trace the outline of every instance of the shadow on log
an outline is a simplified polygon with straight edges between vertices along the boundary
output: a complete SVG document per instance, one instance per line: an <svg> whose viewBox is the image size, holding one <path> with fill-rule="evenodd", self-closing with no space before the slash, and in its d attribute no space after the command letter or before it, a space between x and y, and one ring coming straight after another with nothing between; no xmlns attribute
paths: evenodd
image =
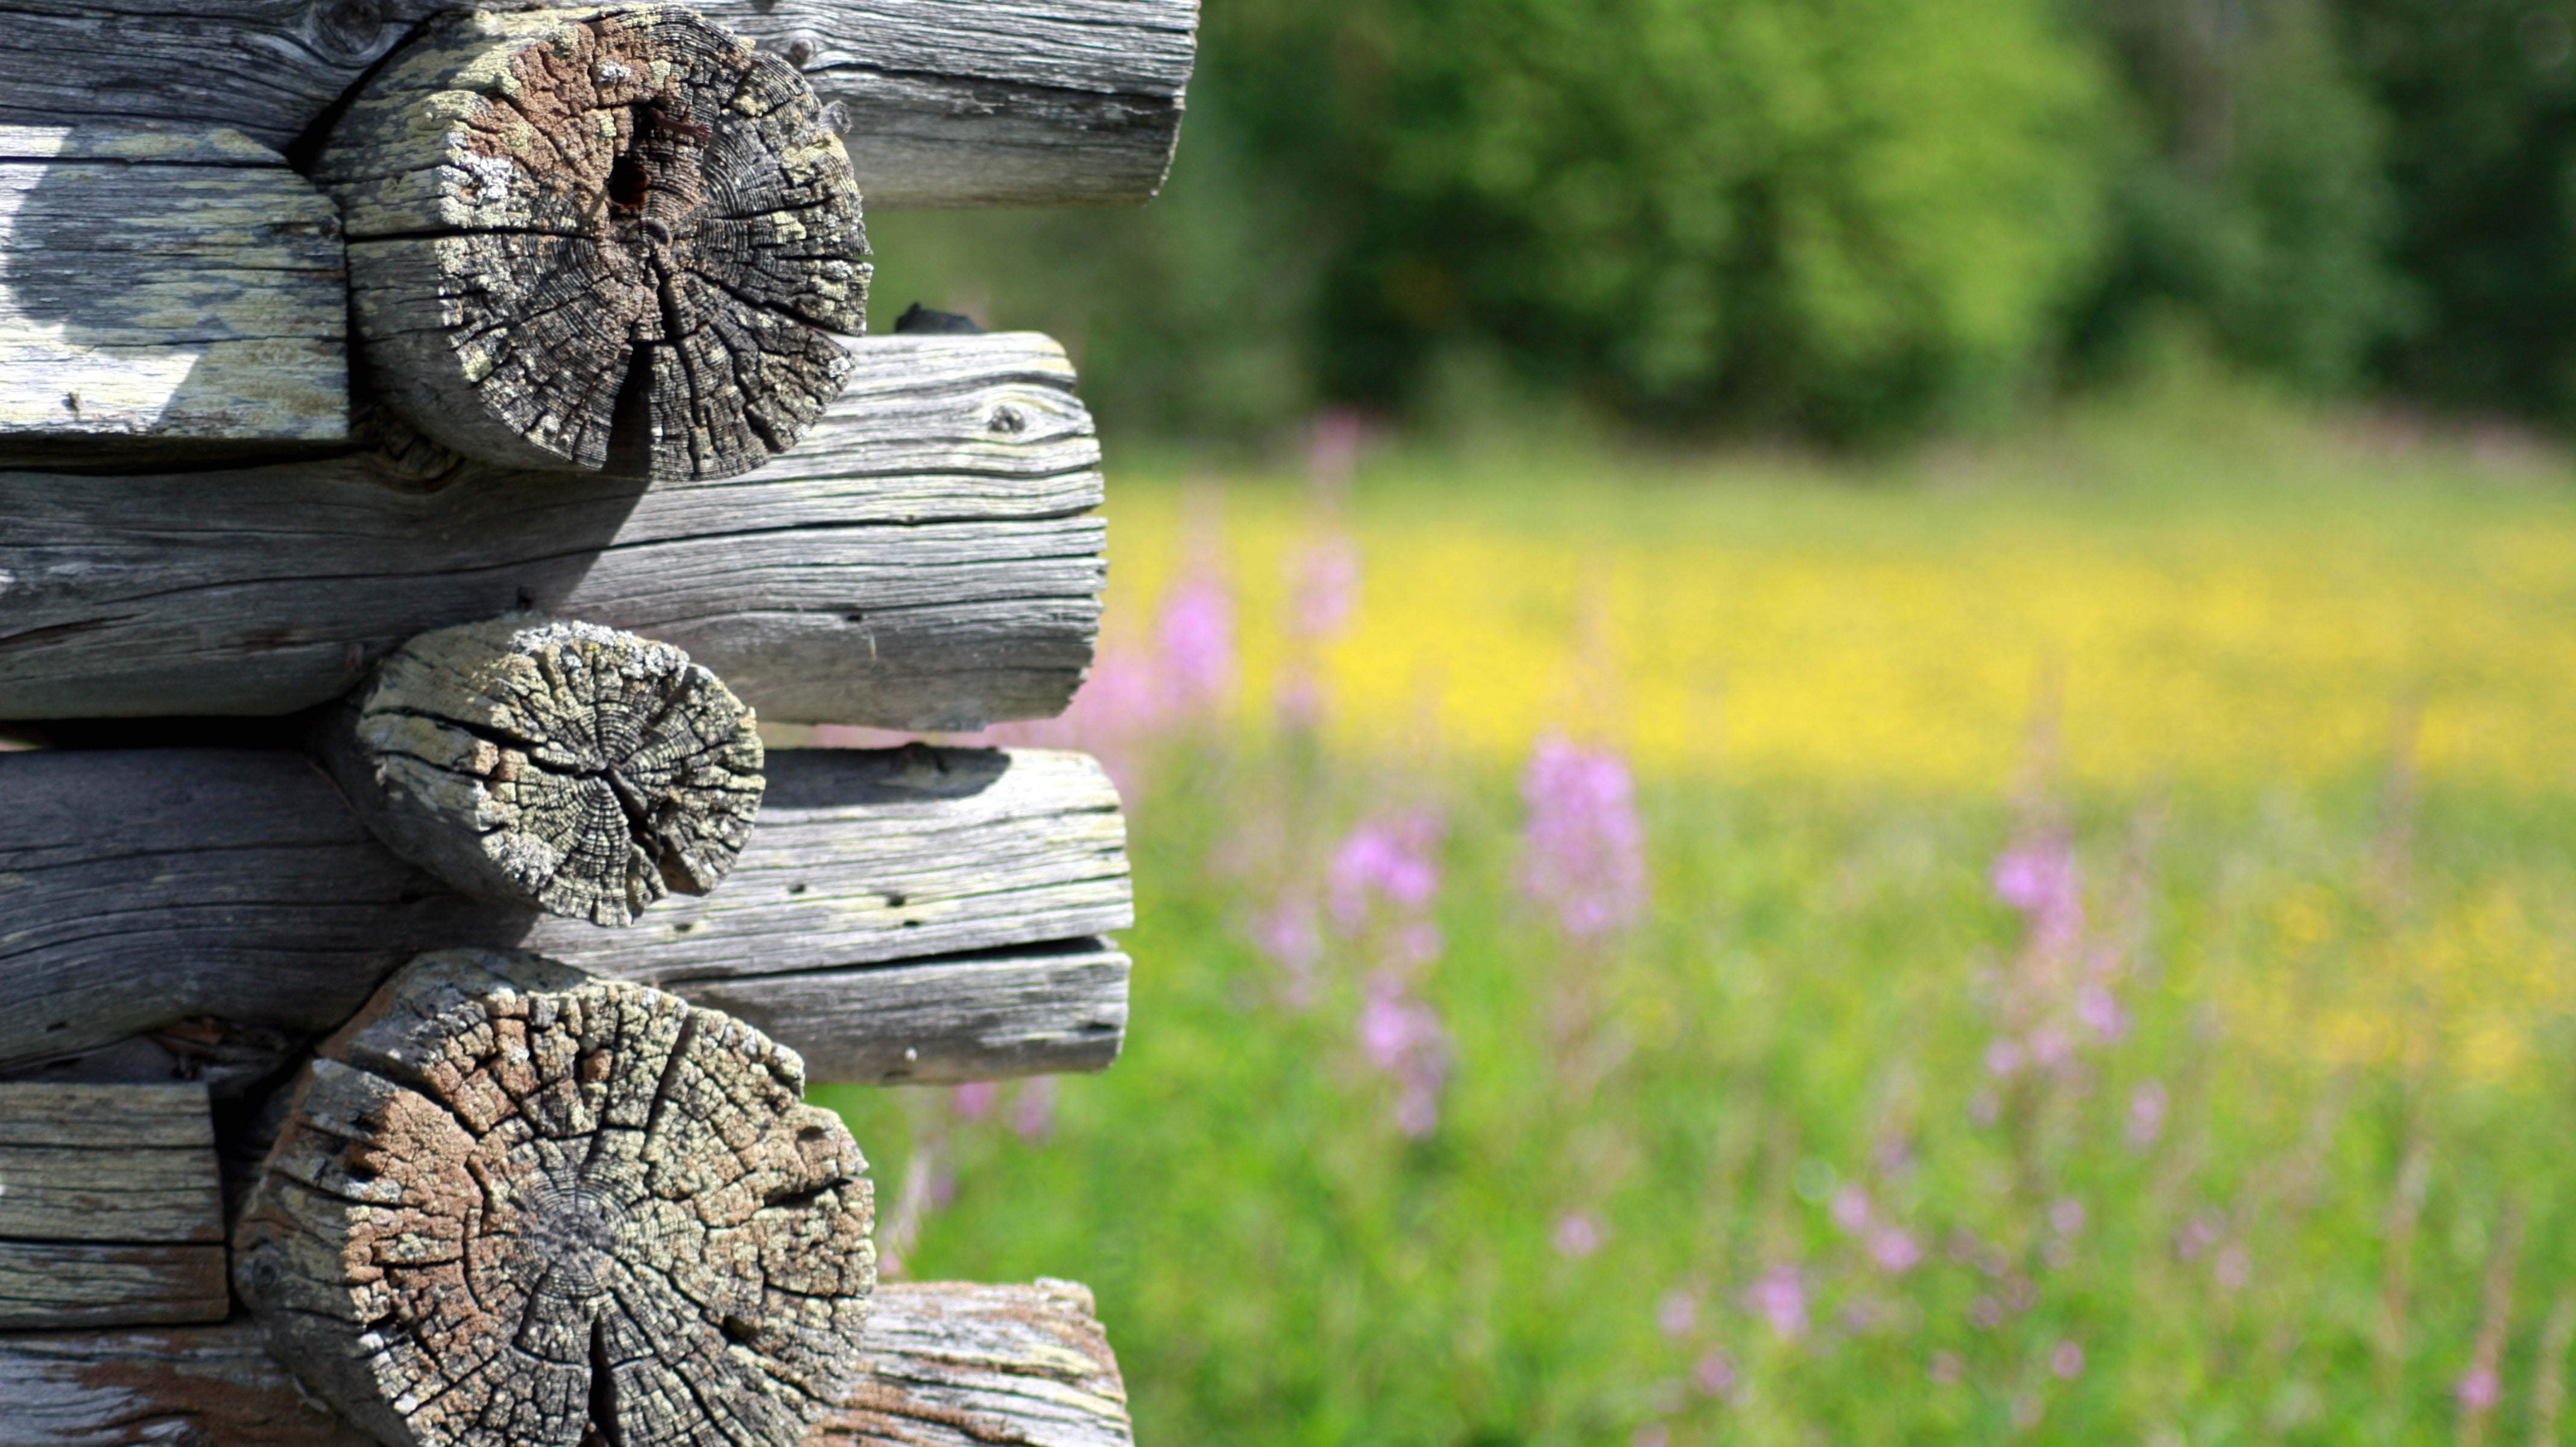
<svg viewBox="0 0 2576 1447"><path fill-rule="evenodd" d="M336 1027L400 963L422 950L461 945L526 948L602 974L755 1002L769 976L811 1012L777 1017L778 1036L826 1065L910 1055L911 1078L931 1082L1104 1066L1115 1055L1126 1017L1126 961L1097 942L1060 944L1128 926L1133 909L1115 790L1093 761L1077 754L912 747L882 751L772 751L762 818L723 888L702 900L671 899L619 932L480 903L452 892L376 843L316 766L285 751L169 750L0 753L0 943L0 1066L27 1066L203 1016L314 1033ZM909 971L990 992L936 1008ZM916 1004L877 1017L871 1002L889 994Z"/></svg>

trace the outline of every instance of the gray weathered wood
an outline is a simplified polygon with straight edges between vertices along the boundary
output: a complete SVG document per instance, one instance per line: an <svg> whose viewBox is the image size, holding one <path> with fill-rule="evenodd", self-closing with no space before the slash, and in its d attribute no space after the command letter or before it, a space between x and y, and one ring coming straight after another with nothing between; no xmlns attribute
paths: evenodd
<svg viewBox="0 0 2576 1447"><path fill-rule="evenodd" d="M843 150L800 72L675 5L503 13L452 12L433 20L357 89L315 159L313 177L341 206L356 336L379 395L415 429L457 452L504 465L566 466L660 479L731 477L790 447L839 391L850 363L828 333L863 333L868 270L857 188Z"/></svg>
<svg viewBox="0 0 2576 1447"><path fill-rule="evenodd" d="M837 104L854 168L871 207L1140 203L1160 185L1177 134L1195 40L1196 0L707 0L693 8L802 68L826 104ZM147 118L237 129L285 149L419 21L446 6L435 0L5 0L0 14L0 122L55 124Z"/></svg>
<svg viewBox="0 0 2576 1447"><path fill-rule="evenodd" d="M346 277L337 209L278 154L235 132L106 125L0 126L0 466L50 457L95 459L120 447L222 444L288 446L345 442L348 424Z"/></svg>
<svg viewBox="0 0 2576 1447"><path fill-rule="evenodd" d="M1043 1279L1031 1285L887 1284L877 1290L866 1339L872 1373L839 1411L824 1419L804 1447L986 1447L1002 1442L1034 1447L1131 1447L1133 1439L1123 1383L1088 1290L1074 1283Z"/></svg>
<svg viewBox="0 0 2576 1447"><path fill-rule="evenodd" d="M225 1248L220 1244L121 1244L0 1241L0 1327L15 1328L122 1326L220 1321L230 1308L225 1276Z"/></svg>
<svg viewBox="0 0 2576 1447"><path fill-rule="evenodd" d="M465 899L386 851L346 808L322 772L296 755L260 751L162 750L0 753L0 1010L0 1066L29 1064L203 1016L316 1032L334 1027L411 954L451 945L514 946L693 997L725 987L727 1008L749 1005L769 977L802 1008L770 1017L780 1039L831 1064L917 1055L914 1078L929 1080L1099 1067L1114 1053L1126 1003L1123 959L1079 960L1030 947L1126 928L1132 902L1115 790L1094 762L1078 754L913 747L883 751L771 751L762 816L725 886L703 899L672 899L620 932ZM875 999L919 1001L927 989L973 987L949 1008L874 1011Z"/></svg>
<svg viewBox="0 0 2576 1447"><path fill-rule="evenodd" d="M852 385L796 451L737 479L679 487L464 467L433 489L385 476L375 458L144 477L0 474L0 718L290 713L346 693L367 666L415 634L527 606L627 629L681 646L769 720L845 722L952 731L1060 711L1089 664L1103 578L1102 523L1079 515L1101 500L1098 443L1060 347L1035 334L874 338L858 346Z"/></svg>
<svg viewBox="0 0 2576 1447"><path fill-rule="evenodd" d="M869 1371L807 1438L802 1447L1127 1447L1132 1441L1122 1382L1087 1291L1071 1283L1044 1281L1027 1286L889 1282L878 1287L863 1340ZM188 1442L213 1447L373 1447L372 1440L305 1398L271 1355L255 1324L245 1318L218 1325L173 1330L6 1333L0 1341L0 1447L157 1447Z"/></svg>
<svg viewBox="0 0 2576 1447"><path fill-rule="evenodd" d="M359 816L390 849L467 895L606 926L624 926L667 892L704 896L728 873L749 834L762 792L762 746L751 714L714 675L673 646L576 620L514 614L423 634L394 652L347 704L324 712L318 753Z"/></svg>
<svg viewBox="0 0 2576 1447"><path fill-rule="evenodd" d="M0 1083L0 1327L105 1326L220 1320L225 1313L223 1219L215 1143L206 1091L201 1086Z"/></svg>
<svg viewBox="0 0 2576 1447"><path fill-rule="evenodd" d="M0 1083L0 1240L124 1243L219 1243L223 1237L214 1137L206 1090L200 1086Z"/></svg>
<svg viewBox="0 0 2576 1447"><path fill-rule="evenodd" d="M453 950L428 953L399 971L309 1065L234 1232L235 1282L284 1364L380 1441L412 1447L577 1447L586 1442L791 1447L855 1385L874 1269L867 1162L836 1115L803 1102L802 1062L752 1028L649 987L604 980L525 953Z"/></svg>
<svg viewBox="0 0 2576 1447"><path fill-rule="evenodd" d="M673 982L692 1002L724 1010L774 1035L796 1040L814 1078L849 1083L951 1084L1016 1075L1107 1068L1122 1048L1130 959L1103 940L1085 939L985 955L917 962L879 975L865 991L853 990L843 970ZM925 1054L926 1041L947 1042Z"/></svg>

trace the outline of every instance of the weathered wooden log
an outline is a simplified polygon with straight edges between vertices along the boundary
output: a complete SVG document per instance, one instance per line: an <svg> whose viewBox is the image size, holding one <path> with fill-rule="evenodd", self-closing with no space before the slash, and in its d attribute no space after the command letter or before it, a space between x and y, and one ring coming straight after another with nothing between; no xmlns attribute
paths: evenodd
<svg viewBox="0 0 2576 1447"><path fill-rule="evenodd" d="M283 449L345 441L347 435L346 284L338 210L279 155L236 132L96 124L32 127L0 124L0 465L29 465L49 458L90 463L154 445Z"/></svg>
<svg viewBox="0 0 2576 1447"><path fill-rule="evenodd" d="M677 488L573 475L544 479L471 465L432 488L384 481L377 459L355 458L240 471L92 477L0 472L0 718L289 713L339 697L372 664L412 635L525 607L590 620L675 643L767 718L951 731L1060 711L1089 663L1103 577L1101 522L1078 515L1101 501L1098 443L1060 347L1034 334L875 338L859 346L852 386L797 450L742 478Z"/></svg>
<svg viewBox="0 0 2576 1447"><path fill-rule="evenodd" d="M828 333L863 333L868 269L858 194L843 150L801 74L673 5L523 13L454 12L436 19L360 87L319 153L313 175L342 208L356 338L378 393L418 431L462 454L505 465L582 468L664 480L735 476L791 446L840 390L849 362Z"/></svg>
<svg viewBox="0 0 2576 1447"><path fill-rule="evenodd" d="M1127 1447L1132 1441L1122 1382L1086 1290L1066 1282L1042 1281L1033 1285L881 1283L862 1339L868 1371L807 1437L802 1447ZM254 1322L244 1317L221 1325L157 1331L0 1333L0 1447L161 1447L182 1442L218 1447L376 1447L370 1438L307 1399L270 1354Z"/></svg>
<svg viewBox="0 0 2576 1447"><path fill-rule="evenodd" d="M430 1447L578 1447L585 1442L790 1447L855 1384L874 1265L867 1163L836 1115L803 1102L802 1061L749 1027L651 988L600 979L529 954L445 950L402 969L313 1060L234 1233L235 1280L282 1362L382 1442Z"/></svg>
<svg viewBox="0 0 2576 1447"><path fill-rule="evenodd" d="M725 878L750 833L763 788L761 743L750 711L710 672L672 646L593 624L514 614L421 635L387 658L352 702L323 715L318 752L360 817L390 849L467 895L606 926L624 926L669 892L702 897Z"/></svg>
<svg viewBox="0 0 2576 1447"><path fill-rule="evenodd" d="M226 1315L222 1208L214 1136L205 1089L178 1085L77 1085L0 1083L0 1327L99 1326L214 1321Z"/></svg>
<svg viewBox="0 0 2576 1447"><path fill-rule="evenodd" d="M525 948L596 971L750 1008L770 978L799 1008L768 1015L778 1038L831 1066L900 1060L921 1081L1102 1067L1114 1056L1125 1018L1126 961L1090 941L1061 953L1034 948L1126 927L1132 900L1114 787L1089 758L1060 752L909 748L883 751L771 751L761 820L723 888L702 899L671 899L622 932L468 899L395 857L365 830L320 770L292 753L234 749L0 753L0 1018L0 1066L24 1066L205 1016L314 1033L336 1027L400 964L420 951L458 945ZM928 991L959 991L934 1008Z"/></svg>
<svg viewBox="0 0 2576 1447"><path fill-rule="evenodd" d="M1176 137L1195 39L1196 0L706 0L692 8L801 67L843 127L858 180L872 207L1142 203L1159 187ZM421 20L452 5L428 0L6 0L0 21L0 122L60 124L145 118L236 129L285 150Z"/></svg>

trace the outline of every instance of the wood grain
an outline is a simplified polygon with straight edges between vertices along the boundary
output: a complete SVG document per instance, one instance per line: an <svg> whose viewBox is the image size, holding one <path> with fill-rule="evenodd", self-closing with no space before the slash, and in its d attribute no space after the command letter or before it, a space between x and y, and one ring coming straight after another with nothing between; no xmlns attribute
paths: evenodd
<svg viewBox="0 0 2576 1447"><path fill-rule="evenodd" d="M1098 442L1060 347L1035 334L879 337L859 346L851 386L798 449L743 477L683 487L464 467L430 490L386 478L379 459L360 457L265 468L143 476L0 473L0 714L20 718L289 713L341 696L375 662L412 635L525 607L599 622L679 645L767 718L948 731L1059 712L1089 665L1104 575L1102 523L1079 515L1101 501Z"/></svg>
<svg viewBox="0 0 2576 1447"><path fill-rule="evenodd" d="M225 1279L226 1253L222 1244L120 1244L0 1241L0 1327L18 1328L121 1326L221 1321L230 1307Z"/></svg>
<svg viewBox="0 0 2576 1447"><path fill-rule="evenodd" d="M237 132L106 125L0 126L0 466L156 445L223 444L277 448L346 442L349 418L346 276L337 208L278 155Z"/></svg>
<svg viewBox="0 0 2576 1447"><path fill-rule="evenodd" d="M857 188L841 144L800 72L674 5L634 5L602 11L452 12L432 20L356 90L315 158L313 177L342 209L356 338L380 397L419 432L463 454L506 465L567 466L663 480L734 476L789 448L839 391L850 364L828 333L863 333L868 270Z"/></svg>
<svg viewBox="0 0 2576 1447"><path fill-rule="evenodd" d="M692 8L799 67L837 116L862 190L872 207L1141 203L1160 185L1176 137L1195 43L1196 0L708 0ZM0 122L50 124L151 119L236 128L274 148L287 149L418 22L446 6L437 0L5 0L0 18Z"/></svg>
<svg viewBox="0 0 2576 1447"><path fill-rule="evenodd" d="M309 1065L234 1232L235 1284L288 1367L381 1441L428 1447L579 1447L586 1442L790 1447L855 1384L874 1268L867 1162L836 1115L803 1102L802 1062L753 1029L649 987L603 980L526 953L453 950L426 954L399 971Z"/></svg>
<svg viewBox="0 0 2576 1447"><path fill-rule="evenodd" d="M202 1086L0 1083L0 1327L103 1326L220 1320L225 1312L222 1201L207 1093Z"/></svg>
<svg viewBox="0 0 2576 1447"><path fill-rule="evenodd" d="M204 1016L316 1033L337 1026L395 968L420 950L461 945L526 948L580 966L753 1010L768 978L800 1008L771 1017L778 1037L836 1067L903 1058L923 1081L1100 1067L1114 1054L1125 1011L1125 961L1095 945L1033 949L1127 927L1133 912L1116 792L1097 765L1079 754L911 747L881 751L771 751L761 820L724 887L703 899L670 899L617 932L466 899L386 851L343 804L323 772L294 754L239 749L0 753L0 980L0 1066L26 1065Z"/></svg>
<svg viewBox="0 0 2576 1447"><path fill-rule="evenodd" d="M1087 1291L1068 1282L1042 1281L1033 1285L886 1283L875 1294L865 1345L869 1371L801 1447L1129 1447L1132 1441L1122 1382ZM255 1323L246 1319L178 1330L0 1333L0 1447L372 1447L373 1440L304 1398L268 1351Z"/></svg>
<svg viewBox="0 0 2576 1447"><path fill-rule="evenodd" d="M512 614L417 636L384 662L349 703L325 711L317 732L319 756L364 823L393 851L466 895L605 926L624 926L669 892L702 897L723 880L749 835L763 789L761 744L752 715L714 675L672 646L585 622Z"/></svg>

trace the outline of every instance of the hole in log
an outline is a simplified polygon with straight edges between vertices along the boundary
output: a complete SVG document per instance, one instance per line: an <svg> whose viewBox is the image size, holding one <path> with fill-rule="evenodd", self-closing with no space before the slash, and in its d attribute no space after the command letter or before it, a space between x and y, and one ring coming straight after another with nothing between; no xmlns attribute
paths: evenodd
<svg viewBox="0 0 2576 1447"><path fill-rule="evenodd" d="M612 207L632 211L642 208L651 185L651 172L632 147L615 157L606 185L607 197ZM639 115L636 129L640 135L644 123Z"/></svg>
<svg viewBox="0 0 2576 1447"><path fill-rule="evenodd" d="M886 907L899 909L905 906L907 902L907 896L900 893L888 893L885 897Z"/></svg>
<svg viewBox="0 0 2576 1447"><path fill-rule="evenodd" d="M800 881L789 884L787 892L792 895L800 895L807 892L808 886L804 882Z"/></svg>
<svg viewBox="0 0 2576 1447"><path fill-rule="evenodd" d="M805 1189L784 1191L764 1198L763 1209L803 1209L817 1204L823 1196L849 1183L846 1178L836 1178Z"/></svg>
<svg viewBox="0 0 2576 1447"><path fill-rule="evenodd" d="M727 1316L719 1323L722 1334L732 1343L745 1346L756 1345L760 1334L755 1326L737 1317Z"/></svg>

